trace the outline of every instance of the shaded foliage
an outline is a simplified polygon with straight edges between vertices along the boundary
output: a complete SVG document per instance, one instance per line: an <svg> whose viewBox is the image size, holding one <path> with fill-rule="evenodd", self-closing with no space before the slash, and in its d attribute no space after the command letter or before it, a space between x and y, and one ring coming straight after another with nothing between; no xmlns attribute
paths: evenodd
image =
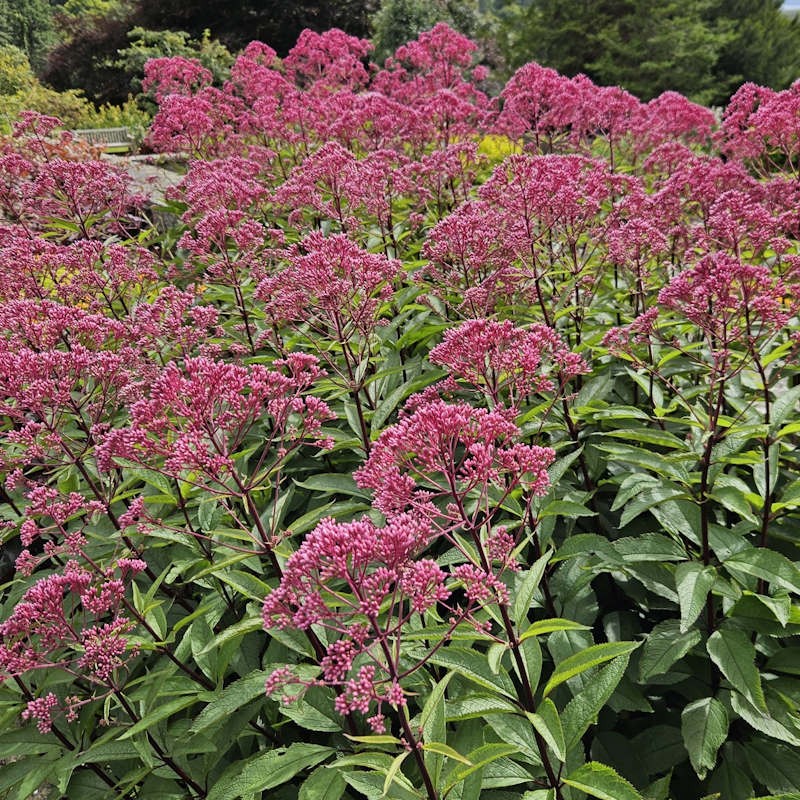
<svg viewBox="0 0 800 800"><path fill-rule="evenodd" d="M497 11L503 20L501 36L505 53L512 67L534 59L571 76L582 72L601 84L618 84L647 100L668 89L682 92L697 101L723 104L741 81L752 81L779 88L787 86L800 70L800 29L796 21L781 13L781 0L738 0L734 2L719 0L581 0L567 3L556 0L534 0L530 4L502 3Z"/></svg>

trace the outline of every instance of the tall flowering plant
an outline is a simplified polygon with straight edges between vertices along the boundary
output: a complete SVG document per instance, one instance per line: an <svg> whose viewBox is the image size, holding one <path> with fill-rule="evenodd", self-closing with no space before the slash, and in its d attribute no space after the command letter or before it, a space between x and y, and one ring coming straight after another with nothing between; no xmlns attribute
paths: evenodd
<svg viewBox="0 0 800 800"><path fill-rule="evenodd" d="M146 67L145 86L159 106L148 142L189 162L151 225L151 201L138 195L129 177L40 115L25 114L0 151L0 797L28 797L355 800L669 800L718 796L730 800L788 799L800 784L798 461L800 261L797 214L795 89L741 88L720 118L672 92L644 104L623 90L527 64L490 100L479 47L439 24L380 66L370 63L371 45L340 31L306 32L283 60L265 43L249 43L221 84L191 58L156 59Z"/></svg>

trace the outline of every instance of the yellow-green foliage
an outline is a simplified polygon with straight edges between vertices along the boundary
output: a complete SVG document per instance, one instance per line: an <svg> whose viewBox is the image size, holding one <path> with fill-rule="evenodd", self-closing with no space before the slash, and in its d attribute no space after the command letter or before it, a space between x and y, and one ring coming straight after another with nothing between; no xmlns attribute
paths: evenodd
<svg viewBox="0 0 800 800"><path fill-rule="evenodd" d="M28 88L10 95L0 96L3 113L0 119L0 128L7 132L21 111L31 110L60 118L67 128L80 127L81 121L92 109L92 105L79 91L73 90L58 92L46 87L37 81Z"/></svg>
<svg viewBox="0 0 800 800"><path fill-rule="evenodd" d="M125 127L135 130L144 129L150 124L151 118L148 113L139 108L134 98L130 95L126 102L120 106L105 104L97 108L92 107L84 114L76 127L85 128L108 128Z"/></svg>
<svg viewBox="0 0 800 800"><path fill-rule="evenodd" d="M2 45L0 49L0 95L12 95L28 88L34 84L36 80L26 54L20 49L12 45Z"/></svg>
<svg viewBox="0 0 800 800"><path fill-rule="evenodd" d="M521 143L503 135L490 134L483 137L479 145L479 152L484 155L493 163L502 161L509 155L521 153L522 149Z"/></svg>
<svg viewBox="0 0 800 800"><path fill-rule="evenodd" d="M143 132L151 120L149 115L138 107L132 96L121 106L103 105L98 109L78 90L56 91L42 84L35 76L25 53L16 46L0 46L0 132L7 133L22 110L31 110L60 118L66 128L87 128L126 127Z"/></svg>

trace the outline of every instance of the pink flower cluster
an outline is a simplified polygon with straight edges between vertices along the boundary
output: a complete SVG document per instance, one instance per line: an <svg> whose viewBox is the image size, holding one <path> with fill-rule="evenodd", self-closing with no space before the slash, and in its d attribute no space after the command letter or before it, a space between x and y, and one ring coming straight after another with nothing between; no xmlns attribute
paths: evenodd
<svg viewBox="0 0 800 800"><path fill-rule="evenodd" d="M305 31L281 65L271 47L258 42L250 43L232 67L231 78L221 89L211 86L209 73L198 63L183 58L154 60L148 65L145 85L159 100L159 111L150 132L150 145L168 151L180 150L207 157L241 154L250 147L250 155L282 152L280 158L297 163L327 141L368 151L389 148L403 152L409 143L418 156L433 144L445 147L470 134L488 117L489 101L477 85L485 76L485 69L472 67L475 44L441 23L398 51L382 70L366 61L372 45L335 29L321 34Z"/></svg>
<svg viewBox="0 0 800 800"><path fill-rule="evenodd" d="M567 379L587 372L588 368L581 356L568 349L552 328L539 324L526 329L517 327L509 320L498 321L482 319L468 321L446 331L443 342L432 349L429 355L431 362L445 367L453 379L462 382L486 395L493 406L502 405L518 407L524 398L532 394L561 392Z"/></svg>
<svg viewBox="0 0 800 800"><path fill-rule="evenodd" d="M451 519L452 511L448 509L435 509L433 500L442 499L463 505L470 498L485 502L491 486L503 487L505 494L521 485L533 494L544 494L550 485L546 469L556 456L553 449L522 444L519 440L520 431L513 421L513 413L503 409L488 410L474 407L463 401L449 404L441 399L423 403L396 424L386 429L377 440L367 461L354 474L358 485L375 490L374 504L384 513L391 514L410 508L424 511L436 518ZM453 520L457 525L466 521L457 516Z"/></svg>
<svg viewBox="0 0 800 800"><path fill-rule="evenodd" d="M129 558L123 567L122 560L116 568L96 573L82 567L75 561L68 562L61 571L39 579L28 589L15 607L10 617L0 624L0 680L51 667L79 676L102 693L110 691L115 676L136 653L136 648L129 646L127 635L134 626L121 612L126 582L145 567L144 562ZM29 702L23 718L37 719L39 730L44 733L50 730L55 710L63 710L69 717L75 698L60 701L56 695L51 693ZM117 577L117 568L124 577Z"/></svg>
<svg viewBox="0 0 800 800"><path fill-rule="evenodd" d="M407 702L398 678L400 666L397 660L404 628L413 614L424 615L436 607L438 615L444 613L453 628L485 603L507 602L507 589L497 577L471 565L460 565L449 575L432 559L419 557L434 535L429 522L415 514L397 514L382 528L366 518L343 524L326 518L308 535L286 565L280 585L265 598L262 613L265 627L308 629L320 625L335 637L320 660L321 677L303 682L288 668L278 668L267 680L266 689L271 695L289 686L327 685L337 688L336 710L343 715L357 712L366 716L375 703L377 710L367 721L375 732L384 731L383 703L401 707ZM448 579L455 579L466 587L466 601L453 604ZM404 665L405 675L415 670Z"/></svg>
<svg viewBox="0 0 800 800"><path fill-rule="evenodd" d="M709 142L716 119L711 111L691 102L677 92L666 92L646 104L618 87L598 87L584 75L568 78L551 69L533 62L523 66L511 77L501 94L503 105L496 121L497 130L516 139L522 137L530 138L533 153L550 152L556 149L590 148L592 139L599 135L605 137L611 146L610 158L613 167L615 148L629 138L631 154L634 158L668 141L683 141L688 144Z"/></svg>
<svg viewBox="0 0 800 800"><path fill-rule="evenodd" d="M308 325L314 333L344 343L353 339L367 341L379 323L382 305L392 298L394 280L400 275L401 267L399 261L365 251L343 234L325 236L320 233L313 233L288 250L289 265L261 282L254 295L263 302L267 317L276 324Z"/></svg>
<svg viewBox="0 0 800 800"><path fill-rule="evenodd" d="M98 463L102 469L111 469L116 459L134 461L176 477L195 471L218 488L234 491L228 479L235 469L233 456L256 425L264 426L267 441L280 459L304 443L324 448L329 442L321 433L322 424L334 417L327 404L307 392L321 374L316 358L298 353L273 362L274 370L256 364L248 367L203 357L187 358L182 368L174 362L169 363L153 382L147 395L130 407L131 424L109 431L98 448Z"/></svg>

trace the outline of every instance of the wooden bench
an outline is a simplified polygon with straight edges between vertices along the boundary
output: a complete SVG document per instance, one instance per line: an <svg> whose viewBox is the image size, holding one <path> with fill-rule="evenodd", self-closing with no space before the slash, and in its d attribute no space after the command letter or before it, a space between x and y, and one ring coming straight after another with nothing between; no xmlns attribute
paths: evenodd
<svg viewBox="0 0 800 800"><path fill-rule="evenodd" d="M106 153L122 153L130 151L133 146L133 140L129 129L125 127L117 128L79 129L71 131L73 135L103 149Z"/></svg>

